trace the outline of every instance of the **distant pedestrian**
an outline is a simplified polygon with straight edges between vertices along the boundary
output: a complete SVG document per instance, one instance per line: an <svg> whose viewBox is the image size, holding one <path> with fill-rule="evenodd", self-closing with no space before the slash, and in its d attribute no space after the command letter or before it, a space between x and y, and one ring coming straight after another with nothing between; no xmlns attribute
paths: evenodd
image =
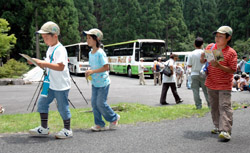
<svg viewBox="0 0 250 153"><path fill-rule="evenodd" d="M161 69L161 65L156 59L153 63L152 70L153 70L154 78L154 84L156 87L158 81L159 85L161 85L161 74L160 73Z"/></svg>
<svg viewBox="0 0 250 153"><path fill-rule="evenodd" d="M49 106L55 98L57 102L57 107L62 119L63 119L64 127L60 132L55 135L56 138L68 138L73 136L72 130L70 129L71 115L69 107L68 96L71 85L69 72L68 65L68 57L67 52L64 46L59 42L58 37L60 33L60 27L55 23L50 21L45 23L37 33L41 34L46 45L50 46L47 51L45 61L37 59L34 59L40 67L47 69L47 75L49 83L48 95L44 94L40 96L38 103L38 111L40 114L41 121L41 125L36 128L29 130L29 133L34 136L47 135L49 134L48 121Z"/></svg>
<svg viewBox="0 0 250 153"><path fill-rule="evenodd" d="M224 60L218 62L218 61L213 60L209 62L208 73L205 84L208 90L208 95L211 108L211 112L213 123L215 127L211 132L214 134L219 134L219 138L223 140L230 140L231 136L233 120L233 113L231 99L231 93L233 77L234 72L236 72L237 68L237 54L235 50L228 45L231 41L233 32L230 26L221 26L218 30L213 33L215 36L215 45L210 43L206 48L206 50L209 50L214 46L212 50L216 50L218 49L222 50L223 56L224 56ZM201 62L205 62L204 55L203 53L201 57Z"/></svg>
<svg viewBox="0 0 250 153"><path fill-rule="evenodd" d="M196 49L190 54L189 55L187 63L188 67L191 67L191 77L192 81L191 88L193 92L193 97L195 102L196 108L197 109L201 109L202 107L202 101L200 97L200 86L202 89L204 94L208 107L210 107L210 105L208 97L207 89L205 85L205 78L200 76L199 74L201 69L204 64L203 65L200 61L201 55L203 51L202 49L203 43L203 38L199 37L198 36L195 40L194 45Z"/></svg>
<svg viewBox="0 0 250 153"><path fill-rule="evenodd" d="M187 65L186 74L186 85L187 89L191 89L192 78L191 77L191 67L188 67Z"/></svg>
<svg viewBox="0 0 250 153"><path fill-rule="evenodd" d="M250 57L249 60L245 65L245 73L249 74L250 76Z"/></svg>
<svg viewBox="0 0 250 153"><path fill-rule="evenodd" d="M238 88L239 86L240 91L244 91L248 90L248 80L246 80L247 76L247 75L244 71L239 79L238 84Z"/></svg>
<svg viewBox="0 0 250 153"><path fill-rule="evenodd" d="M160 66L160 74L161 76L160 77L161 83L162 85L163 72L164 64L161 57L158 57L158 63Z"/></svg>
<svg viewBox="0 0 250 153"><path fill-rule="evenodd" d="M180 88L183 82L184 78L184 70L180 64L178 63L176 67L176 82L177 80L176 84L177 82L177 87Z"/></svg>
<svg viewBox="0 0 250 153"><path fill-rule="evenodd" d="M243 56L241 62L237 65L238 67L239 72L242 74L244 71L245 73L245 65L247 62L247 57L245 56Z"/></svg>
<svg viewBox="0 0 250 153"><path fill-rule="evenodd" d="M171 54L170 57L170 59L163 64L170 66L171 71L172 69L172 75L170 76L165 76L167 75L163 74L163 82L162 89L161 93L160 104L164 105L168 105L170 103L166 102L167 92L170 86L173 95L175 99L176 104L182 103L183 101L180 97L177 92L176 83L176 66L175 62L178 58L178 55L174 54Z"/></svg>
<svg viewBox="0 0 250 153"><path fill-rule="evenodd" d="M144 75L144 67L143 63L144 59L142 58L140 58L140 61L138 66L139 80L139 85L143 85L141 84L146 85Z"/></svg>
<svg viewBox="0 0 250 153"><path fill-rule="evenodd" d="M107 129L105 126L105 122L103 121L102 116L103 116L106 121L110 122L109 127L109 129L113 129L117 128L120 117L119 115L115 113L107 103L107 98L111 81L110 80L108 72L109 68L109 67L106 54L100 46L101 46L101 42L100 42L103 37L103 33L98 29L92 29L88 31L84 31L84 35L86 35L87 39L88 46L92 48L90 52L89 53L89 59L90 69L85 72L86 77L89 78L89 76L91 76L92 90L91 102L93 110L95 125L96 126L91 127L92 132L93 131L102 131Z"/></svg>

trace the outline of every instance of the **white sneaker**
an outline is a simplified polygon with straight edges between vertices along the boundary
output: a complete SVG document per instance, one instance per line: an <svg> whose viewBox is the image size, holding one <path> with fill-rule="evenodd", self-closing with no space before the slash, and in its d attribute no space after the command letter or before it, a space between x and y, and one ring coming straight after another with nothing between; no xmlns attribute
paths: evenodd
<svg viewBox="0 0 250 153"><path fill-rule="evenodd" d="M49 135L49 128L44 128L41 126L35 128L34 129L30 129L29 132L31 135L36 136L45 136Z"/></svg>
<svg viewBox="0 0 250 153"><path fill-rule="evenodd" d="M105 127L101 127L98 125L94 125L96 126L91 127L91 130L95 132L104 131L108 129Z"/></svg>
<svg viewBox="0 0 250 153"><path fill-rule="evenodd" d="M120 119L120 115L117 114L117 120L113 122L110 122L109 129L116 129L118 126L118 122Z"/></svg>
<svg viewBox="0 0 250 153"><path fill-rule="evenodd" d="M1 105L0 108L0 114L3 114L5 110Z"/></svg>
<svg viewBox="0 0 250 153"><path fill-rule="evenodd" d="M211 133L214 134L219 134L220 132L218 128L213 128L215 129L211 130Z"/></svg>
<svg viewBox="0 0 250 153"><path fill-rule="evenodd" d="M58 139L61 139L73 137L73 133L72 130L69 130L64 128L54 136Z"/></svg>
<svg viewBox="0 0 250 153"><path fill-rule="evenodd" d="M222 131L219 135L219 137L220 139L229 140L231 139L231 136L229 132Z"/></svg>

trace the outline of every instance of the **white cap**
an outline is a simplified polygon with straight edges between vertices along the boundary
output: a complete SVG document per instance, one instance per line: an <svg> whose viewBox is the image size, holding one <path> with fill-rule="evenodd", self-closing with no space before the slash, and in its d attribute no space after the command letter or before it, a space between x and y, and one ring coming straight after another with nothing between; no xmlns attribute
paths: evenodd
<svg viewBox="0 0 250 153"><path fill-rule="evenodd" d="M83 34L86 35L94 35L100 40L104 39L103 38L103 34L99 29L93 28L95 29L91 29L88 31L84 31Z"/></svg>
<svg viewBox="0 0 250 153"><path fill-rule="evenodd" d="M55 23L51 21L49 21L44 24L43 25L40 30L35 33L44 34L50 34L48 33L60 35L60 30L59 26Z"/></svg>

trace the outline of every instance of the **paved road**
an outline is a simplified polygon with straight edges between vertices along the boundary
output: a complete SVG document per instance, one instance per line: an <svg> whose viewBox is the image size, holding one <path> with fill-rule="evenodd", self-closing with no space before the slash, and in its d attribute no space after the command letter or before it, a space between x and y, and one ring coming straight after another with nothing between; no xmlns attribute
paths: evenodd
<svg viewBox="0 0 250 153"><path fill-rule="evenodd" d="M217 136L210 133L212 126L210 113L205 116L206 117L196 118L196 117L171 121L165 121L154 123L139 123L136 125L121 125L120 128L114 131L92 132L89 130L74 130L74 138L63 140L56 140L53 135L43 138L31 137L27 134L0 135L0 153L56 153L60 152L71 153L250 153L250 137L249 132L250 118L249 120L250 112L250 108L234 111L234 122L232 140L226 143L218 141Z"/></svg>
<svg viewBox="0 0 250 153"><path fill-rule="evenodd" d="M160 106L159 103L161 91L162 86L154 86L153 79L146 79L147 86L140 86L138 78L130 78L123 76L111 75L111 84L108 99L108 104L116 104L122 102L135 103L139 103L148 105L153 106ZM28 106L38 84L34 83L30 85L1 86L0 87L0 104L4 106L6 110L5 114L29 113L31 109L27 112L27 106ZM83 94L89 103L88 105L87 105L77 89L74 83L72 83L72 87L70 91L69 98L74 105L78 108L91 107L90 103L91 93L91 85L88 85L84 77L82 76L73 76L73 78ZM193 98L192 91L187 89L184 82L181 88L178 88L178 92L180 96L184 99L184 103L189 104L194 104ZM242 102L246 103L250 103L249 98L249 92L233 92L232 95L232 101ZM167 100L170 104L174 104L175 102L173 97L171 91L169 91L167 96ZM205 99L201 90L201 97L205 103ZM51 107L52 110L56 110L54 103Z"/></svg>
<svg viewBox="0 0 250 153"><path fill-rule="evenodd" d="M213 127L210 114L200 118L195 117L170 121L163 121L155 123L139 123L135 125L120 125L120 128L114 131L97 132L97 133L87 130L74 130L74 138L63 140L56 140L53 133L48 137L41 138L31 137L27 134L23 133L17 134L0 134L0 153L42 153L46 152L51 153L61 152L80 153L154 153L222 153L227 152L246 153L250 153L250 137L249 132L250 118L250 108L238 110L234 112L234 120L232 140L226 143L218 141L217 136L209 133ZM138 86L138 79L111 75L112 83L109 96L109 103L130 102L136 102L155 106L159 106L159 99L161 88L160 86L153 86L153 79L147 79L147 86ZM1 86L0 89L1 104L5 106L8 114L17 113L27 113L26 109L32 94L36 86L35 84L22 86ZM73 84L70 96L71 101L78 107L90 107L90 105L86 105ZM87 85L84 79L80 77L74 77L87 99L90 100L91 87ZM177 90L186 103L193 104L192 96L192 92L184 87ZM249 103L249 92L238 92L232 94L233 101L244 102ZM168 102L174 104L174 101L170 92L169 92Z"/></svg>

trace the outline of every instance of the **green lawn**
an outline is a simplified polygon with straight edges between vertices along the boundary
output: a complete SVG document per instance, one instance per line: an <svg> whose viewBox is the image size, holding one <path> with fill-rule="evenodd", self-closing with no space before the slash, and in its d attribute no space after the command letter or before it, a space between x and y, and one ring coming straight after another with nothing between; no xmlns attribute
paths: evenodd
<svg viewBox="0 0 250 153"><path fill-rule="evenodd" d="M117 105L112 105L112 107L121 117L119 124L134 124L138 122L157 122L163 120L174 120L178 118L186 118L194 116L201 117L208 113L209 109L206 107L200 110L196 110L194 105L187 105L183 104L179 105L175 105L159 107L155 107L139 104L135 104L121 103ZM0 122L1 124L0 133L11 133L26 132L30 129L36 127L40 125L40 118L39 113L35 112L36 113L25 114L3 115L0 116ZM91 112L91 108L86 108L84 109L71 109L72 116L71 125L71 129L84 129L89 128L94 125L93 113ZM61 130L63 127L63 122L58 112L56 111L50 111L49 116L49 121L48 125L51 132L55 132Z"/></svg>

